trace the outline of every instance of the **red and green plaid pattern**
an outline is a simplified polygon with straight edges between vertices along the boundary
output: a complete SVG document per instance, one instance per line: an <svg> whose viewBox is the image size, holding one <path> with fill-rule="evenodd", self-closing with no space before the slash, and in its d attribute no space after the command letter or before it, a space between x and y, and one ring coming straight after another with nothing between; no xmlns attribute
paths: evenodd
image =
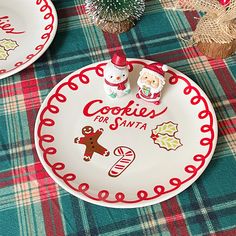
<svg viewBox="0 0 236 236"><path fill-rule="evenodd" d="M44 55L30 67L15 75L0 81L0 235L7 236L50 235L48 236L74 235L177 235L182 236L193 235L232 236L236 235L236 166L235 162L236 146L236 85L235 81L236 69L236 54L226 60L211 60L201 54L195 47L189 46L179 38L190 37L197 23L195 17L199 17L197 12L187 13L164 10L158 0L146 1L146 10L144 16L132 30L118 36L104 33L91 24L85 12L84 1L80 0L54 0L59 18L59 26L57 34L53 43ZM37 113L42 102L53 87L68 74L88 64L110 58L115 50L122 50L131 58L144 58L166 63L188 75L206 92L213 104L219 123L219 137L217 147L212 160L203 175L189 188L177 196L165 202L148 207L133 209L115 209L98 206L80 200L68 193L57 185L48 175L39 161L34 144L34 125Z"/></svg>

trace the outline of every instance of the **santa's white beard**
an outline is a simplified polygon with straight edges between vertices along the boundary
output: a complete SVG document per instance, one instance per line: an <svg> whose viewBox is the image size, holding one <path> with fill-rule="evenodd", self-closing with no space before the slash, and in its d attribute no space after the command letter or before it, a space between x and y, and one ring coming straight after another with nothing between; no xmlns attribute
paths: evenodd
<svg viewBox="0 0 236 236"><path fill-rule="evenodd" d="M138 85L141 89L145 86L145 87L150 88L150 93L153 94L159 93L162 89L163 87L164 86L160 83L158 87L157 88L153 88L151 85L147 85L143 82L141 82L140 78L137 83Z"/></svg>

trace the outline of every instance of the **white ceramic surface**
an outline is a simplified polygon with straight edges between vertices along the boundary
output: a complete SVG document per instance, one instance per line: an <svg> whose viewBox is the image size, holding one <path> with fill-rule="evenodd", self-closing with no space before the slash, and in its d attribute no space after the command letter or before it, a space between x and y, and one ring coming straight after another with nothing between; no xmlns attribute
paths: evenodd
<svg viewBox="0 0 236 236"><path fill-rule="evenodd" d="M53 5L50 0L9 0L0 2L0 79L10 76L22 70L27 67L40 57L44 53L51 43L55 35L58 23L57 14Z"/></svg>
<svg viewBox="0 0 236 236"><path fill-rule="evenodd" d="M192 184L204 171L211 159L214 152L217 140L217 122L214 110L209 100L203 91L190 79L181 73L171 68L166 74L166 84L163 91L160 105L155 105L136 98L138 73L146 63L153 63L150 61L135 59L128 59L130 71L131 93L121 98L112 100L105 94L103 86L103 69L106 62L97 63L81 69L70 75L53 88L43 103L37 117L35 128L35 143L40 160L48 173L59 185L74 195L84 200L100 205L119 208L128 208L145 206L161 202L178 194ZM84 161L85 151L94 151L90 161ZM110 156L102 155L106 150L110 152ZM94 133L88 127L84 129L87 125L93 127ZM96 142L97 137L100 146Z"/></svg>

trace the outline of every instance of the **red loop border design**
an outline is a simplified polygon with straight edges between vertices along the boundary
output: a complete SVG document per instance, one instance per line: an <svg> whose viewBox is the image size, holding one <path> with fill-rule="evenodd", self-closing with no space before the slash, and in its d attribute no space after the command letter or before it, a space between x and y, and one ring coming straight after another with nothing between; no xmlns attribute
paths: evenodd
<svg viewBox="0 0 236 236"><path fill-rule="evenodd" d="M37 135L39 140L39 146L43 154L43 158L46 164L53 172L60 179L71 189L82 194L86 197L93 200L109 203L125 203L129 204L156 199L163 195L174 191L197 175L198 171L204 166L206 160L212 152L214 138L215 136L213 128L213 115L209 109L208 104L205 98L201 96L200 91L195 87L185 78L176 74L175 72L170 70L166 73L170 74L169 83L173 85L177 84L179 80L183 81L187 84L183 91L185 95L188 95L193 91L197 94L189 100L193 106L203 102L205 108L198 113L198 118L203 120L208 117L210 121L210 124L205 124L199 129L203 133L210 133L210 138L202 138L200 141L200 145L204 146L208 146L208 150L206 154L196 154L193 158L194 161L200 163L198 167L191 165L186 166L184 169L186 173L190 174L190 177L184 180L180 180L179 178L175 177L169 180L170 185L174 187L170 189L165 189L165 187L157 184L153 189L155 196L149 196L148 192L144 190L139 190L137 193L137 199L131 200L125 200L125 194L121 192L116 192L114 200L108 200L110 194L108 190L102 190L97 193L97 196L91 196L88 192L90 186L86 183L82 183L76 188L70 183L76 179L76 175L72 173L69 173L62 175L58 172L65 169L65 164L58 162L52 165L48 159L48 155L55 155L57 152L56 148L51 145L50 147L44 148L43 143L49 143L53 144L54 138L51 134L42 134L42 128L45 126L54 126L55 124L54 120L45 117L45 113L48 112L55 114L59 113L59 108L52 104L54 99L58 102L63 103L67 101L66 96L61 93L62 88L67 87L72 90L78 90L78 85L72 81L78 80L83 84L88 84L90 80L88 76L84 73L94 70L99 77L103 77L103 66L107 63L101 63L94 67L88 67L84 69L78 74L71 76L67 82L60 84L53 95L48 99L47 104L39 115L40 121L37 131ZM133 64L138 64L144 66L147 64L141 61L129 61L129 70L133 71Z"/></svg>
<svg viewBox="0 0 236 236"><path fill-rule="evenodd" d="M53 14L53 11L51 7L48 3L48 0L36 0L36 5L41 6L40 8L40 12L47 12L43 17L44 20L46 21L50 19L51 19L51 23L44 27L45 32L41 37L42 40L45 40L43 44L37 45L35 48L36 53L32 53L28 55L25 57L26 61L20 61L14 64L15 67L9 70L3 69L0 70L0 74L8 73L25 64L29 61L31 60L42 51L49 40L53 31L54 27L55 17Z"/></svg>

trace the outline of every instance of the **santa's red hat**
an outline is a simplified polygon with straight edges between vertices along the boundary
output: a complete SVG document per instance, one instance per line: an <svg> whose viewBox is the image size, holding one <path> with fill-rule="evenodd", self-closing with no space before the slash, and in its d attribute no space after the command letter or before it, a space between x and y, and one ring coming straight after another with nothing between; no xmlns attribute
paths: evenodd
<svg viewBox="0 0 236 236"><path fill-rule="evenodd" d="M153 63L148 65L147 65L143 68L142 73L145 73L143 72L148 71L148 73L154 74L155 76L159 76L157 75L164 77L165 72L168 71L168 66L160 63Z"/></svg>
<svg viewBox="0 0 236 236"><path fill-rule="evenodd" d="M114 65L119 67L123 67L127 66L126 55L122 52L118 52L114 54L111 61Z"/></svg>

